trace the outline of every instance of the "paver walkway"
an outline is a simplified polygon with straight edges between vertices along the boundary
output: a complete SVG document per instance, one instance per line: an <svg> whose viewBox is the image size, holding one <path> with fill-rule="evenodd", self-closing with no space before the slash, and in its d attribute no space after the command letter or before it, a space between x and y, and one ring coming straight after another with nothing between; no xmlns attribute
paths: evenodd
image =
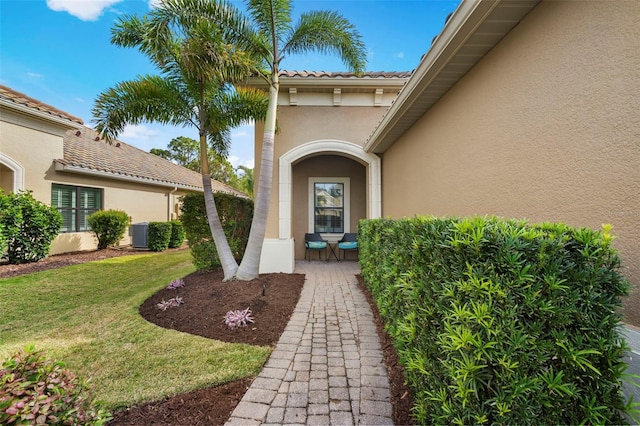
<svg viewBox="0 0 640 426"><path fill-rule="evenodd" d="M297 306L285 330L265 366L234 411L226 425L281 424L338 425L393 425L389 385L383 356L369 304L358 287L355 275L360 272L357 262L296 262L296 273L306 273L306 280Z"/></svg>

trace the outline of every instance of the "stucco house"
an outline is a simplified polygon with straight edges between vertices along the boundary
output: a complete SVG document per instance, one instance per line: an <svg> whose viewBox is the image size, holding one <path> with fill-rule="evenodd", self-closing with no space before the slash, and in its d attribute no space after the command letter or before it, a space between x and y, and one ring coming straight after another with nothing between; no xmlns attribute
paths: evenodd
<svg viewBox="0 0 640 426"><path fill-rule="evenodd" d="M340 73L282 72L278 117L280 133L276 135L276 163L267 232L260 271L293 271L293 259L304 259L304 233L318 231L335 242L345 232L355 232L358 219L382 217L399 218L416 214L462 216L490 214L513 218L526 218L534 222L554 221L600 229L603 223L612 223L625 275L634 287L640 286L640 26L640 1L593 2L506 0L463 0L432 44L412 73L369 73L361 77ZM322 229L324 210L315 194L325 189L344 192L342 228ZM625 302L625 320L640 326L640 293L635 290ZM262 129L256 125L256 152L260 152Z"/></svg>
<svg viewBox="0 0 640 426"><path fill-rule="evenodd" d="M177 219L179 211L179 197L188 192L203 192L201 175L164 159L119 141L108 144L93 130L85 126L82 120L5 86L0 86L0 187L4 192L31 190L35 198L46 204L58 207L64 218L63 229L52 244L51 254L93 249L97 248L97 242L86 221L86 215L101 209L116 209L128 212L132 223ZM213 190L244 196L244 194L218 181L212 181ZM131 238L127 235L120 244L129 244Z"/></svg>

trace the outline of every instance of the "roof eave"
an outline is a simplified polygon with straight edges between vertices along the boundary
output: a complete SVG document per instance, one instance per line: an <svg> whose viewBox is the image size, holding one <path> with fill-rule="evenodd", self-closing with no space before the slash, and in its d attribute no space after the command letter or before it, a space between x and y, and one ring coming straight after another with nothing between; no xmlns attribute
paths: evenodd
<svg viewBox="0 0 640 426"><path fill-rule="evenodd" d="M314 88L323 87L331 88L338 87L367 88L385 88L398 89L404 86L409 77L333 77L329 76L323 77L307 77L297 76L293 77L285 76L279 76L279 81L280 89L286 89L290 87L316 87ZM247 85L251 87L268 87L267 81L260 77L252 77L247 80Z"/></svg>
<svg viewBox="0 0 640 426"><path fill-rule="evenodd" d="M41 111L37 109L2 98L0 98L0 106L10 109L23 114L36 117L45 121L51 122L51 123L62 126L68 129L75 129L83 127L83 124L76 122L72 120L57 116L50 113Z"/></svg>
<svg viewBox="0 0 640 426"><path fill-rule="evenodd" d="M199 187L175 182L165 181L149 178L134 176L99 170L68 164L66 164L57 160L54 160L55 166L55 170L65 172L74 173L98 177L135 183L171 188L175 188L199 192L203 192L202 187Z"/></svg>
<svg viewBox="0 0 640 426"><path fill-rule="evenodd" d="M462 2L450 18L448 22L429 50L423 57L413 74L369 138L364 147L365 152L383 153L434 104L501 40L526 14L538 4L540 0L513 1L509 0L469 0ZM499 28L503 33L492 33L493 44L484 46L483 52L476 57L473 62L469 62L467 70L456 75L453 79L449 76L444 76L443 70L456 56L478 29L500 5L505 5L506 14L512 13L516 24ZM434 82L444 87L439 94L424 94ZM404 117L410 113L411 118Z"/></svg>

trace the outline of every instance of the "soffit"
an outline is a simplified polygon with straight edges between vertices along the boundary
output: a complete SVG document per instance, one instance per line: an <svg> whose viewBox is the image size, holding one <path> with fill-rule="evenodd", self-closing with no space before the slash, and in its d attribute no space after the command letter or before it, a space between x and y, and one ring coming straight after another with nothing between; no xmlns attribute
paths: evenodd
<svg viewBox="0 0 640 426"><path fill-rule="evenodd" d="M441 33L434 41L430 49L422 58L420 64L370 137L365 146L368 152L381 153L385 151L474 66L538 4L540 0L520 0L488 1L464 1L454 13Z"/></svg>

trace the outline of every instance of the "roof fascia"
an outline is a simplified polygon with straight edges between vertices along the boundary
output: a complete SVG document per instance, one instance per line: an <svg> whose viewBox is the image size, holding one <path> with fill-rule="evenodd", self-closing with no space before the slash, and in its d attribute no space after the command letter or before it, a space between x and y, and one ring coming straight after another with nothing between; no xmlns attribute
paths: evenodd
<svg viewBox="0 0 640 426"><path fill-rule="evenodd" d="M442 68L464 44L478 27L495 8L501 0L473 0L462 2L451 17L431 48L425 55L407 83L383 118L369 138L364 147L365 152L383 152L389 146L380 149L385 137L402 116L413 104L429 84L435 79Z"/></svg>
<svg viewBox="0 0 640 426"><path fill-rule="evenodd" d="M64 164L56 160L54 160L56 171L68 172L116 180L149 185L171 188L176 188L200 192L204 192L202 188L189 185L180 184L174 182L164 181L148 178L139 177L98 170L90 169L78 166Z"/></svg>
<svg viewBox="0 0 640 426"><path fill-rule="evenodd" d="M392 78L380 77L371 78L365 77L304 77L298 76L294 77L280 76L279 81L280 89L286 89L291 87L302 88L308 88L312 87L319 88L349 87L356 88L394 88L398 89L404 86L409 78L407 77L390 77ZM247 85L253 87L262 87L266 88L268 85L266 81L259 77L252 77L247 80Z"/></svg>

